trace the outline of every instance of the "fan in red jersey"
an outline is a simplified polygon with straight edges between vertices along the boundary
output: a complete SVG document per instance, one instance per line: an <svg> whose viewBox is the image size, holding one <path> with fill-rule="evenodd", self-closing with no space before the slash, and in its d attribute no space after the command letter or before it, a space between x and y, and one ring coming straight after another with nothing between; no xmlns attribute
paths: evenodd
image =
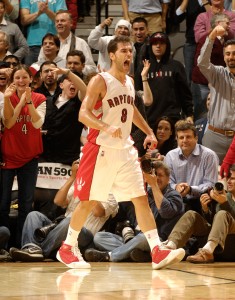
<svg viewBox="0 0 235 300"><path fill-rule="evenodd" d="M12 71L11 79L11 83L5 91L4 96L4 103L1 115L3 121L4 127L1 146L3 161L1 182L0 187L1 200L0 209L0 224L9 227L9 215L11 199L11 195L14 178L16 175L18 183L18 197L19 209L16 242L20 244L21 237L21 233L26 216L32 209L33 198L37 177L38 158L43 149L40 129L43 123L46 109L45 96L31 91L30 85L32 81L32 76L27 66L20 65Z"/></svg>

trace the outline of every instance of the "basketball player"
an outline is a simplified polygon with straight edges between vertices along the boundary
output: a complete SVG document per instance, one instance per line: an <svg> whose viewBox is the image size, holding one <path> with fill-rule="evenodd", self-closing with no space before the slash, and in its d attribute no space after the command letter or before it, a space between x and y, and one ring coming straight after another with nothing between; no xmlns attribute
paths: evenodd
<svg viewBox="0 0 235 300"><path fill-rule="evenodd" d="M132 49L129 37L119 36L110 41L108 48L111 64L110 70L96 75L90 82L79 113L79 120L91 129L87 141L83 149L83 154L76 177L74 197L80 197L80 202L72 216L66 239L57 253L57 259L70 268L90 268L89 264L83 260L77 245L77 239L80 231L88 215L96 201L104 201L110 192L114 195L117 201L133 201L139 226L144 233L152 251L152 268L159 269L172 263L179 262L184 257L185 251L181 249L173 250L163 249L158 234L153 216L149 207L144 187L143 177L138 158L137 150L133 146L133 142L130 136L132 122L147 135L143 146L156 147L157 141L152 131L134 105L135 92L132 80L128 75L132 57Z"/></svg>

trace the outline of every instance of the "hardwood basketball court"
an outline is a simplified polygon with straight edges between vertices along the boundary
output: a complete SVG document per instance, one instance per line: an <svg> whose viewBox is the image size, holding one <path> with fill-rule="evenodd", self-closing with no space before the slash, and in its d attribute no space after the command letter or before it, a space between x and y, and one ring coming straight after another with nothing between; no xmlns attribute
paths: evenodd
<svg viewBox="0 0 235 300"><path fill-rule="evenodd" d="M152 270L150 263L91 263L91 270L80 270L68 269L58 262L43 262L41 263L0 263L0 270L1 285L0 294L0 299L8 300L11 299L17 300L21 299L26 300L87 300L92 299L96 300L137 299L159 300L178 299L196 299L200 300L211 299L215 300L222 299L235 299L235 263L224 263L218 262L213 264L201 265L197 265L186 262L181 262L163 270Z"/></svg>

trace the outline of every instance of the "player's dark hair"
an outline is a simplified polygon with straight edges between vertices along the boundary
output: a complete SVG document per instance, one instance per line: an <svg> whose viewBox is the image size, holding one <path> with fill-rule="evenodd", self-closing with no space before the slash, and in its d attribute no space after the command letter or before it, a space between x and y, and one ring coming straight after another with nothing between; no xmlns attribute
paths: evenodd
<svg viewBox="0 0 235 300"><path fill-rule="evenodd" d="M130 38L128 36L124 36L120 35L121 36L117 36L109 42L107 49L108 53L115 53L117 50L119 42L120 43L129 43L131 44Z"/></svg>

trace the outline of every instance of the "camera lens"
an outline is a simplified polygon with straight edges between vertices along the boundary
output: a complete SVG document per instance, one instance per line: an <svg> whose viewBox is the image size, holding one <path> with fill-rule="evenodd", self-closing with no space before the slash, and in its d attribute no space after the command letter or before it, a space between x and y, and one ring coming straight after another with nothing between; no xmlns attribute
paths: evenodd
<svg viewBox="0 0 235 300"><path fill-rule="evenodd" d="M219 182L216 182L215 185L215 189L219 192L223 191L224 187L223 183Z"/></svg>
<svg viewBox="0 0 235 300"><path fill-rule="evenodd" d="M126 243L133 238L134 238L135 234L132 228L130 227L124 227L122 231L122 235L124 243Z"/></svg>
<svg viewBox="0 0 235 300"><path fill-rule="evenodd" d="M41 228L37 228L34 232L34 236L35 238L38 242L42 242L46 237L52 229L54 229L57 225L56 223L52 223L46 226Z"/></svg>
<svg viewBox="0 0 235 300"><path fill-rule="evenodd" d="M152 173L152 163L150 159L144 159L142 160L141 161L141 167L143 171L144 172L150 174Z"/></svg>

